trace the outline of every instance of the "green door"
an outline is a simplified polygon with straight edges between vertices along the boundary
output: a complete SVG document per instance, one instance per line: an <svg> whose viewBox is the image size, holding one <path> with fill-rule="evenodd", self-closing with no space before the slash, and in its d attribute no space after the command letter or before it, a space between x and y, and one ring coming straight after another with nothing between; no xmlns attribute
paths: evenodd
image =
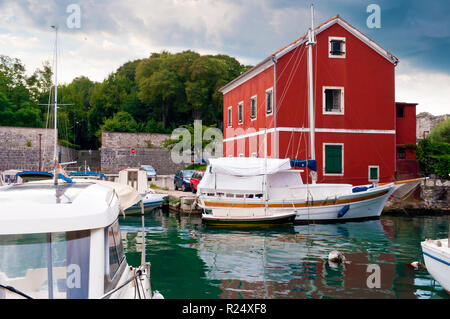
<svg viewBox="0 0 450 319"><path fill-rule="evenodd" d="M325 174L342 174L343 172L342 154L342 150L343 146L341 145L325 145Z"/></svg>

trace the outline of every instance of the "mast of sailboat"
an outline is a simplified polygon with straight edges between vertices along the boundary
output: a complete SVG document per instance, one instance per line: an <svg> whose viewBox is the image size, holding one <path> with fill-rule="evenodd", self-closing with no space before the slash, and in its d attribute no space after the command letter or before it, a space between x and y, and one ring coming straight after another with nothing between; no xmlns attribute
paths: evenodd
<svg viewBox="0 0 450 319"><path fill-rule="evenodd" d="M267 215L268 203L268 198L267 175L267 130L265 126L264 131L264 188L263 195L264 193L265 211L265 215Z"/></svg>
<svg viewBox="0 0 450 319"><path fill-rule="evenodd" d="M310 141L309 146L310 160L316 160L315 153L315 116L314 97L313 74L313 69L312 48L316 43L314 31L314 8L311 3L311 27L308 31L308 40L307 44L308 50L308 65L307 69L308 91L308 104L309 126L309 135ZM312 178L312 182L316 184L317 177L317 173L311 169L310 173Z"/></svg>
<svg viewBox="0 0 450 319"><path fill-rule="evenodd" d="M55 31L55 79L54 100L54 181L55 185L58 183L57 168L58 163L57 146L58 131L57 124L57 107L58 109L57 102L57 94L58 82L57 78L58 62L58 52L57 48L58 40L57 35L58 37L58 27L56 26L51 26Z"/></svg>

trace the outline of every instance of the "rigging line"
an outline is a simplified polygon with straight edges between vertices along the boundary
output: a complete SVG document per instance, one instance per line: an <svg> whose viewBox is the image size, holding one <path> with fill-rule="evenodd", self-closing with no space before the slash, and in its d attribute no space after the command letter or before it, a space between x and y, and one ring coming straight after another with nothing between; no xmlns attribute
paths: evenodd
<svg viewBox="0 0 450 319"><path fill-rule="evenodd" d="M47 149L47 140L49 125L49 121L51 118L50 109L50 105L54 105L51 101L53 94L53 84L54 83L50 82L50 86L48 88L49 95L48 100L47 112L46 121L46 130L45 130L43 147L42 158L46 159L45 158ZM55 70L56 50L56 42L55 42L53 47L52 54L52 63L53 67L52 72L52 77ZM45 161L44 164L45 166Z"/></svg>
<svg viewBox="0 0 450 319"><path fill-rule="evenodd" d="M305 47L302 47L293 54L291 58L295 55L296 55L295 62L294 60L294 65L290 68L290 72L285 86L284 86L282 94L277 104L277 108L275 111L275 115L277 115L285 98L290 87L295 77L295 76L303 58L305 51L306 53ZM274 122L274 118L273 117L269 123L270 127ZM299 108L295 108L296 112L296 116Z"/></svg>
<svg viewBox="0 0 450 319"><path fill-rule="evenodd" d="M303 46L303 51L302 49L298 50L298 54L299 56L297 56L295 63L291 69L291 71L288 78L287 83L280 98L279 104L281 105L283 102L287 94L287 92L294 78L299 66L300 66L301 62L306 51L304 47ZM300 52L302 52L301 55L300 54Z"/></svg>
<svg viewBox="0 0 450 319"><path fill-rule="evenodd" d="M292 55L289 61L294 57L294 54L296 57L294 66L290 68L290 72L288 78L287 83L283 90L282 95L279 101L279 105L277 102L277 108L274 112L275 117L276 116L287 94L287 92L295 76L295 74L303 58L305 51L306 53L305 46L303 46L293 54ZM263 106L264 108L264 113L266 113L266 98L264 98L264 102L259 105L257 105L257 112L258 114ZM269 122L269 126L271 126L274 122L274 117L273 115ZM287 65L282 72L287 69ZM260 143L258 143L258 148L260 148ZM276 99L276 96L273 96L274 99ZM245 144L245 140L244 138L244 142ZM297 108L296 111L298 111Z"/></svg>
<svg viewBox="0 0 450 319"><path fill-rule="evenodd" d="M297 70L303 58L304 54L306 51L304 46L301 48L304 50L298 50L298 52L302 51L302 56L301 54L300 60L296 61L295 69L294 66L291 70L291 74L293 74L297 73ZM290 85L293 80L294 77L293 77L289 79L288 84L285 88L285 94L280 102L281 105L287 93L287 87L288 89ZM294 132L291 132L291 135L290 140L288 145L288 149L289 149L291 141L292 141ZM295 110L295 117L296 119L299 109L299 107L296 107Z"/></svg>

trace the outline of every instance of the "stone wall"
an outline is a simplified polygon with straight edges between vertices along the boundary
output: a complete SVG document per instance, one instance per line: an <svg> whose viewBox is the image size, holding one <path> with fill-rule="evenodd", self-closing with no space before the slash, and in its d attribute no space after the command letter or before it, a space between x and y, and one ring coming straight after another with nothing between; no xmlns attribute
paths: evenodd
<svg viewBox="0 0 450 319"><path fill-rule="evenodd" d="M155 169L158 175L168 175L173 174L178 170L182 169L188 165L184 163L177 164L172 161L169 151L162 147L162 142L171 135L161 134L133 133L118 133L102 132L102 146L100 150L101 156L101 171L104 173L118 173L121 169L129 167L138 167L141 165L152 165ZM130 155L130 148L136 148L136 153L134 157Z"/></svg>
<svg viewBox="0 0 450 319"><path fill-rule="evenodd" d="M426 112L423 112L416 115L416 136L417 140L423 139L423 138L427 137L434 127L442 121L446 120L450 117L449 116L448 114L435 116L431 114Z"/></svg>
<svg viewBox="0 0 450 319"><path fill-rule="evenodd" d="M386 204L383 213L398 212L419 212L426 213L431 211L436 212L445 212L450 213L450 208L448 203L450 202L450 180L428 179L426 181L422 181L416 188L404 197L400 198L394 195Z"/></svg>
<svg viewBox="0 0 450 319"><path fill-rule="evenodd" d="M37 170L39 167L39 155L41 149L41 157L42 169L45 170L49 169L52 165L54 141L54 130L52 129L29 128L15 127L0 127L0 170L14 169L31 170ZM41 133L41 148L39 148L39 136Z"/></svg>
<svg viewBox="0 0 450 319"><path fill-rule="evenodd" d="M109 148L128 148L128 149L132 147L137 148L161 147L164 140L165 140L171 137L167 134L149 133L129 133L107 132L102 132L102 147Z"/></svg>

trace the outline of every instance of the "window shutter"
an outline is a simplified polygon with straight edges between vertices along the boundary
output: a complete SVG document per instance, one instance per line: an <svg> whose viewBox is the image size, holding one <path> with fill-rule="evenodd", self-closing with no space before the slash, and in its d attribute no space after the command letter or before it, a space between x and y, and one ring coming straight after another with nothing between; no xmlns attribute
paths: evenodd
<svg viewBox="0 0 450 319"><path fill-rule="evenodd" d="M342 174L342 146L340 145L325 145L325 173L328 174Z"/></svg>

